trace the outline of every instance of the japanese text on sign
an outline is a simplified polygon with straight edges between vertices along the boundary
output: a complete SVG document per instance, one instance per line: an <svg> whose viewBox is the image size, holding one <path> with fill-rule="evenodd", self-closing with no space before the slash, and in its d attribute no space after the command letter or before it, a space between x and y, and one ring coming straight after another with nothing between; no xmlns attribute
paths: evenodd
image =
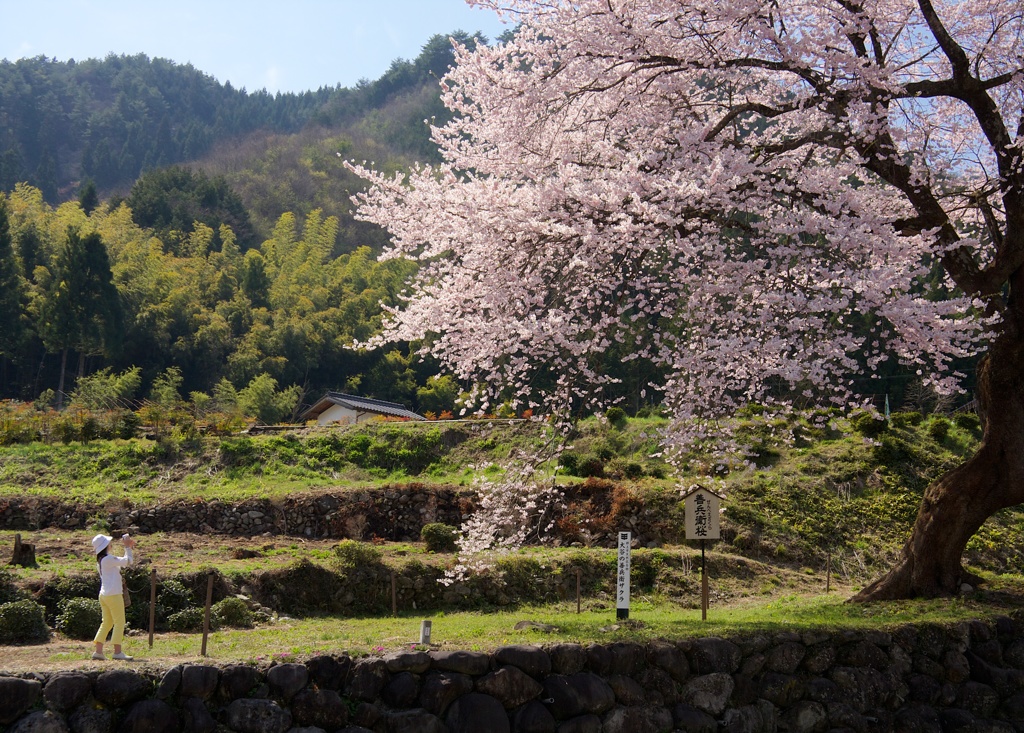
<svg viewBox="0 0 1024 733"><path fill-rule="evenodd" d="M618 536L617 592L616 609L628 609L630 600L630 554L631 532L620 532Z"/></svg>
<svg viewBox="0 0 1024 733"><path fill-rule="evenodd" d="M687 539L720 539L720 524L719 519L721 498L715 493L701 489L697 489L686 496L685 503L685 526Z"/></svg>

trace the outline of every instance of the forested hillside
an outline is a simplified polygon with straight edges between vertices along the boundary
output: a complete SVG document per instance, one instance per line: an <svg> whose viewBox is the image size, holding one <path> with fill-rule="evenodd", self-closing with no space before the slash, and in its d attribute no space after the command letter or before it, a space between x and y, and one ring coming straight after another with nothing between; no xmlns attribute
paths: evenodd
<svg viewBox="0 0 1024 733"><path fill-rule="evenodd" d="M40 57L0 65L0 397L64 404L97 392L134 402L170 389L184 399L224 396L249 389L265 392L263 421L285 419L326 389L343 389L418 406L418 389L428 407L451 406L457 389L453 381L427 382L433 368L410 359L408 346L370 354L345 347L374 333L382 302L390 303L415 267L408 263L375 261L385 236L378 228L351 219L349 195L363 185L341 165L346 158L374 160L393 170L434 156L426 120L444 114L436 84L454 58L448 36L434 36L414 61L398 59L379 80L296 95L235 90L190 67L140 55L63 63ZM485 40L456 33L466 43Z"/></svg>
<svg viewBox="0 0 1024 733"><path fill-rule="evenodd" d="M448 113L439 100L438 81L454 59L449 37L434 36L414 61L399 59L377 80L296 95L236 90L191 67L141 55L64 63L42 58L0 63L0 397L64 406L72 399L89 403L97 392L137 405L144 398L166 403L168 390L197 405L247 391L263 394L248 416L266 421L287 419L328 389L347 390L433 412L451 409L463 386L450 377L431 379L437 366L414 357L409 344L370 353L347 348L373 334L382 317L380 303L393 304L416 265L376 259L387 237L379 227L353 219L350 196L366 185L343 166L346 160L371 161L379 171L402 171L417 161L437 161L427 122L443 123ZM659 398L647 386L659 377L647 361L626 359L632 344L613 344L597 369L619 380L608 387L631 413ZM888 382L864 384L866 393L889 393L894 404L929 409L932 395L890 364L881 369ZM453 36L470 45L487 39L457 32Z"/></svg>

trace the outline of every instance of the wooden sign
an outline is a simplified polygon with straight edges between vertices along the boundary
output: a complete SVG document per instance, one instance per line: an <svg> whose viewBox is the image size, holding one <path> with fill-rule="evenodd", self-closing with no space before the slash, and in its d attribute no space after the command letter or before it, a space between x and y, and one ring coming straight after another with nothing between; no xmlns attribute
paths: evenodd
<svg viewBox="0 0 1024 733"><path fill-rule="evenodd" d="M631 548L631 532L618 532L617 590L616 601L616 613L617 619L629 619L630 596Z"/></svg>
<svg viewBox="0 0 1024 733"><path fill-rule="evenodd" d="M720 518L721 496L712 491L698 487L690 492L684 497L685 517L685 529L686 539L710 540L720 538Z"/></svg>

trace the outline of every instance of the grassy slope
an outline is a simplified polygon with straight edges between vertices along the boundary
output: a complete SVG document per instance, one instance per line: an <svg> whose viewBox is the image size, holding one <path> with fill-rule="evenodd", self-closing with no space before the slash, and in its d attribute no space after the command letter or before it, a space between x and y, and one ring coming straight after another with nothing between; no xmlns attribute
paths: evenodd
<svg viewBox="0 0 1024 733"><path fill-rule="evenodd" d="M756 449L759 470L744 465L741 457L719 464L698 453L689 456L679 480L655 453L664 421L632 419L622 429L592 419L582 423L563 460L622 483L616 501L646 501L673 522L682 519L675 490L717 470L727 495L721 549L757 560L820 572L830 552L837 571L849 577L874 574L887 565L905 540L924 489L931 480L972 453L978 438L977 422L898 413L886 424L863 418L815 425L806 419L763 421L748 412L735 421L736 435ZM123 502L144 505L180 499L239 500L254 496L274 498L323 489L335 490L410 481L428 484L469 485L477 476L498 476L501 464L515 453L537 447L545 439L545 428L537 423L476 421L417 424L380 423L332 430L308 430L290 435L214 438L199 442L99 441L84 445L0 446L0 497L34 495L102 507ZM1024 573L1024 513L1009 509L992 518L970 544L967 560L983 570ZM566 486L582 481L561 467L557 480ZM581 521L593 506L580 503Z"/></svg>

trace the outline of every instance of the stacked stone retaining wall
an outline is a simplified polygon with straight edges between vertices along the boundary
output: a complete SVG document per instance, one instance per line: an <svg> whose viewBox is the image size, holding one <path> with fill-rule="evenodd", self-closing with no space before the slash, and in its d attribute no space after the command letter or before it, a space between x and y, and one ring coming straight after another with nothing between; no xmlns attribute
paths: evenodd
<svg viewBox="0 0 1024 733"><path fill-rule="evenodd" d="M179 731L258 733L367 733L668 733L675 730L696 733L1019 733L1024 732L1024 616L955 624L906 626L893 631L788 632L740 637L580 646L572 643L503 647L493 653L407 650L380 657L319 656L304 663L281 663L269 667L184 665L166 671L138 670L113 662L97 670L0 677L0 726L11 733L72 732L175 733Z"/></svg>
<svg viewBox="0 0 1024 733"><path fill-rule="evenodd" d="M422 527L435 521L459 527L475 508L476 493L468 488L411 484L368 489L327 491L278 499L253 499L238 503L218 501L173 501L145 507L106 508L33 496L0 498L0 529L29 531L42 528L83 529L100 522L115 530L141 533L162 532L214 533L241 536L279 535L358 540L418 541ZM619 529L629 530L650 545L682 541L682 515L668 517L664 508L646 506L640 499L620 507L612 507L612 482L589 482L566 489L577 500L595 501L601 507L585 506L586 516L607 512L614 521L589 533L587 544L613 546Z"/></svg>

